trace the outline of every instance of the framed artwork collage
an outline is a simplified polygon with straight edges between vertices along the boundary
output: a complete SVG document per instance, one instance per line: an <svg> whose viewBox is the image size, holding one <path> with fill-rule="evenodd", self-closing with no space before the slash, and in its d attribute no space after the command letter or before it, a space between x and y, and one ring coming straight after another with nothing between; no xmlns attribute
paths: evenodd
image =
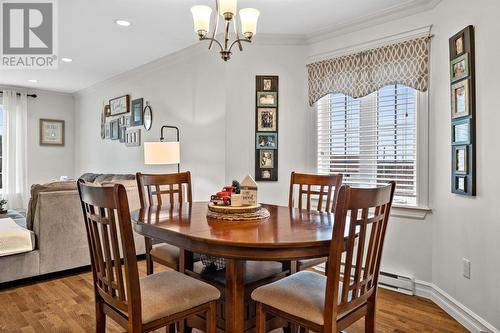
<svg viewBox="0 0 500 333"><path fill-rule="evenodd" d="M138 126L143 126L147 130L151 129L152 121L152 109L147 103L144 109L144 99L142 98L131 100L130 95L124 95L110 100L108 104L104 105L101 115L101 138L104 140L117 140L129 147L141 146L141 128Z"/></svg>
<svg viewBox="0 0 500 333"><path fill-rule="evenodd" d="M458 194L470 196L476 196L476 150L475 135L476 133L475 70L474 30L473 26L468 26L449 39L450 61L451 108L452 168L451 176L452 192Z"/></svg>
<svg viewBox="0 0 500 333"><path fill-rule="evenodd" d="M278 76L256 76L256 87L255 140L255 180L260 181L278 181L278 135L279 113L278 97L279 89L279 80Z"/></svg>

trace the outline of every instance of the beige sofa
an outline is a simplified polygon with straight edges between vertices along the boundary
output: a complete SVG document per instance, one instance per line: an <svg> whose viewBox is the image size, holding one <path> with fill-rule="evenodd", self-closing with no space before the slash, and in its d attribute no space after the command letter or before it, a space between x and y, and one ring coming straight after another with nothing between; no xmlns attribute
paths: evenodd
<svg viewBox="0 0 500 333"><path fill-rule="evenodd" d="M61 271L84 266L90 265L90 258L86 235L76 182L57 182L41 185L32 185L30 205L27 214L27 228L34 231L36 238L36 246L34 251L8 256L0 257L0 283ZM134 210L140 207L138 193L134 175L107 175L85 174L82 178L97 185L108 185L116 183L121 183L126 187L130 209ZM134 233L137 254L144 254L144 237Z"/></svg>

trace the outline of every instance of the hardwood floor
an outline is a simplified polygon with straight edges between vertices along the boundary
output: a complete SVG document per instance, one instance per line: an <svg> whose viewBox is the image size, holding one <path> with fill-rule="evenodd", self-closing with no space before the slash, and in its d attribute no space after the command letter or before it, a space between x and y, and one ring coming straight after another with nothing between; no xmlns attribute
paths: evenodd
<svg viewBox="0 0 500 333"><path fill-rule="evenodd" d="M7 288L0 289L0 332L12 333L71 332L94 332L94 313L92 281L92 275L88 272ZM430 332L457 333L469 332L433 303L425 299L417 297L412 297L381 289L379 293L379 303L377 322L377 332L393 332L397 333L412 332ZM123 332L123 330L111 320L107 320L107 332ZM359 321L348 330L349 333L363 333L363 322ZM140 261L140 267L141 275L145 276L145 261ZM158 272L161 268L157 266L154 270Z"/></svg>

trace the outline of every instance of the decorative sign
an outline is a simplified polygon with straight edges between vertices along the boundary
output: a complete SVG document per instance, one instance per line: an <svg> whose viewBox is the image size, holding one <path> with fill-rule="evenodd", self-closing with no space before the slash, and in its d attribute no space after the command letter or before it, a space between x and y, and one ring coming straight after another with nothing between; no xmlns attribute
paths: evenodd
<svg viewBox="0 0 500 333"><path fill-rule="evenodd" d="M110 107L110 116L113 116L121 114L130 112L130 97L129 95L125 95L117 98L111 99L109 103Z"/></svg>
<svg viewBox="0 0 500 333"><path fill-rule="evenodd" d="M40 133L40 145L49 146L64 146L65 142L65 124L64 120L40 119L39 129Z"/></svg>

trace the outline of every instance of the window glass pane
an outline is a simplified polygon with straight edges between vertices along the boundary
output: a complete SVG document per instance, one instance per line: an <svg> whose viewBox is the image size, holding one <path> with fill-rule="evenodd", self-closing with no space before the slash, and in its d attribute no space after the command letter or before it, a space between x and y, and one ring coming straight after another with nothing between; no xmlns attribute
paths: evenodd
<svg viewBox="0 0 500 333"><path fill-rule="evenodd" d="M344 177L344 182L352 186L365 187L382 186L392 180L397 182L395 203L406 205L417 205L416 166L416 99L417 93L414 89L401 85L388 85L368 96L357 99L338 93L325 96L315 105L318 115L318 173L342 173Z"/></svg>

